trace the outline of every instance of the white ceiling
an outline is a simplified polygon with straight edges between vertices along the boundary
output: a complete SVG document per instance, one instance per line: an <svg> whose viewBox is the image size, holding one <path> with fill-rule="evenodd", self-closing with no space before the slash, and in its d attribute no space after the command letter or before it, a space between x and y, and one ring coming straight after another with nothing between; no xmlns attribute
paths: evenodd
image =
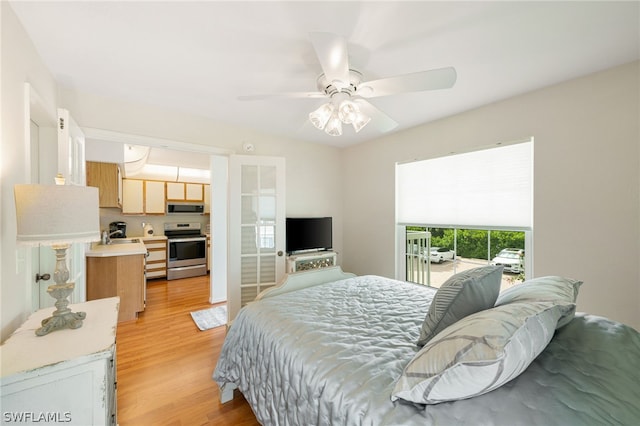
<svg viewBox="0 0 640 426"><path fill-rule="evenodd" d="M10 1L44 61L60 84L77 90L174 109L273 134L344 147L382 136L371 124L357 134L349 127L341 137L331 137L309 125L306 115L324 102L320 99L299 99L256 101L238 101L237 96L269 93L314 91L321 69L307 34L316 30L344 35L348 42L350 66L364 73L364 81L449 66L456 67L458 78L453 89L404 94L369 100L398 123L398 131L522 93L638 59L640 50L640 2L399 2L306 2L292 1L224 2L216 1L176 2L81 1L61 2Z"/></svg>

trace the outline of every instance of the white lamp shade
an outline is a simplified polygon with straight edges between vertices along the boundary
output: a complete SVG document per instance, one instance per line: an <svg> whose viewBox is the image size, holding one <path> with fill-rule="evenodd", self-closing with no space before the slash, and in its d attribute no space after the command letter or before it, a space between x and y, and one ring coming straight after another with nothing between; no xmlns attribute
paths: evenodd
<svg viewBox="0 0 640 426"><path fill-rule="evenodd" d="M340 104L338 111L339 117L343 124L350 124L354 123L359 112L358 106L353 102L349 100L343 100Z"/></svg>
<svg viewBox="0 0 640 426"><path fill-rule="evenodd" d="M331 103L327 103L309 114L309 121L317 128L332 136L338 136L342 135L342 124L352 124L355 131L357 133L368 124L371 118L360 111L359 105L350 99L350 94L345 92L339 92L331 94Z"/></svg>
<svg viewBox="0 0 640 426"><path fill-rule="evenodd" d="M354 128L356 133L357 133L364 128L364 126L368 124L371 119L371 118L365 115L361 112L359 112L356 116L356 117L352 124Z"/></svg>
<svg viewBox="0 0 640 426"><path fill-rule="evenodd" d="M90 242L100 240L98 189L94 187L59 185L19 184L14 187L17 223L17 243L25 245L40 245L69 244L79 242Z"/></svg>
<svg viewBox="0 0 640 426"><path fill-rule="evenodd" d="M325 133L331 136L338 136L342 135L342 123L338 117L336 112L334 112L329 120L326 125L325 129Z"/></svg>
<svg viewBox="0 0 640 426"><path fill-rule="evenodd" d="M314 126L320 130L324 129L324 128L331 116L334 110L334 106L330 103L324 104L316 110L309 114L309 118L311 122Z"/></svg>

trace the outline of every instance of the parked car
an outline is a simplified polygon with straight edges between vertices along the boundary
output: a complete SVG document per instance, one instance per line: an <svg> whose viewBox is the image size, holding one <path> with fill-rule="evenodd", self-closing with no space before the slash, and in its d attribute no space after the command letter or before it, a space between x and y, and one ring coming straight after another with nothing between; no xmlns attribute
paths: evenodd
<svg viewBox="0 0 640 426"><path fill-rule="evenodd" d="M504 265L504 272L509 272L517 274L524 272L524 250L520 249L512 248L507 248L500 251L497 256L492 259L491 264L494 265Z"/></svg>
<svg viewBox="0 0 640 426"><path fill-rule="evenodd" d="M430 247L430 263L441 263L447 260L455 260L455 252L447 248L435 247Z"/></svg>

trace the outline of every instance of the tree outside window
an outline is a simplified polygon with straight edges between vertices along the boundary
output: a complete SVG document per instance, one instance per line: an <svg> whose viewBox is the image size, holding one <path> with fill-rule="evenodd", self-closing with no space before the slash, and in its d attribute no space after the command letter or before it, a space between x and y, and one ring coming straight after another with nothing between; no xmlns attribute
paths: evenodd
<svg viewBox="0 0 640 426"><path fill-rule="evenodd" d="M433 252L438 249L449 249L455 253L454 259L436 263L438 258L431 257L429 264L429 285L439 287L451 276L462 271L496 262L517 263L517 266L511 267L507 265L503 274L503 289L524 281L525 231L515 231L472 229L438 228L408 226L406 232L429 231L431 235L430 247ZM506 259L500 258L496 259L499 254L508 248ZM407 277L415 280L416 274L407 272ZM427 284L424 279L421 283Z"/></svg>

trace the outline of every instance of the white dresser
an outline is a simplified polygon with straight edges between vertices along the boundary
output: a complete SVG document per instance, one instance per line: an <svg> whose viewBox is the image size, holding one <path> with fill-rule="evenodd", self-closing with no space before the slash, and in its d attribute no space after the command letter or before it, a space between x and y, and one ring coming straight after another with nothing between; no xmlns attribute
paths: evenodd
<svg viewBox="0 0 640 426"><path fill-rule="evenodd" d="M36 312L0 346L1 424L39 424L62 423L70 425L117 425L116 388L116 331L119 303L119 297L112 297L68 306L75 312L87 312L81 328L74 330L67 329L53 332L41 337L35 336L35 330L40 327L41 320L50 316L55 308L47 308Z"/></svg>
<svg viewBox="0 0 640 426"><path fill-rule="evenodd" d="M315 252L292 255L287 257L287 273L291 273L305 271L322 268L332 267L337 265L337 254L332 251L322 251L318 252Z"/></svg>

